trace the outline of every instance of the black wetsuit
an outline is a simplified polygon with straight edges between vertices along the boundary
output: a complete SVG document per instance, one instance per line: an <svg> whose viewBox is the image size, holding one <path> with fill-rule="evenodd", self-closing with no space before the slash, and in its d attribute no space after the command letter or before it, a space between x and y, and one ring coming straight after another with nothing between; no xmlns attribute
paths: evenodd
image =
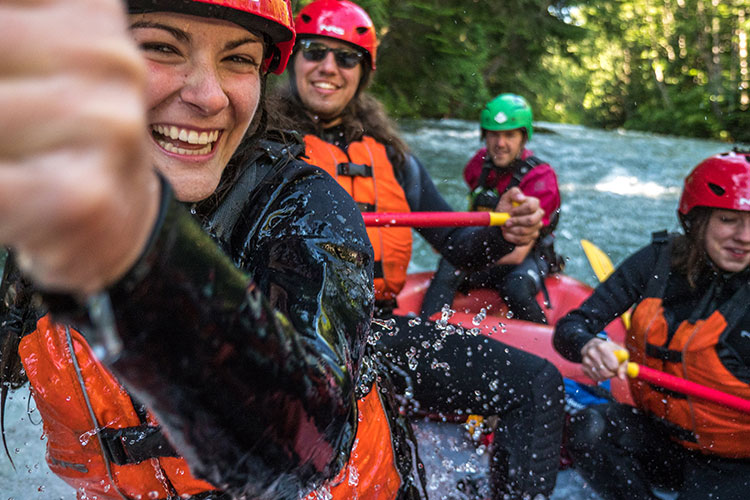
<svg viewBox="0 0 750 500"><path fill-rule="evenodd" d="M124 350L109 365L126 387L158 415L176 449L188 460L195 474L237 497L296 500L339 472L348 459L357 424L356 400L377 379L388 392L388 382L367 352L372 306L372 251L357 207L332 178L319 169L292 158L288 150L268 142L212 215L204 221L214 240L165 188L160 216L150 242L137 263L123 279L108 290L117 330ZM391 429L402 482L399 499L417 499L424 495L409 427L391 406ZM60 320L76 320L78 310L63 296L46 297ZM78 324L96 344L96 329Z"/></svg>
<svg viewBox="0 0 750 500"><path fill-rule="evenodd" d="M629 406L612 403L593 407L581 412L571 420L569 449L574 456L576 466L599 493L609 499L657 498L651 491L652 487L664 487L680 491L680 500L713 498L727 500L748 498L750 483L750 460L724 458L689 450L670 439L675 432L674 424L661 421ZM643 299L648 283L654 279L659 253L669 247L657 242L643 248L625 260L605 282L598 286L591 297L557 323L554 339L554 347L569 360L581 363L581 348L610 322ZM710 271L703 273L695 287L690 286L684 274L674 271L668 273L663 301L664 313L672 333L679 324L697 314L699 318L705 318L715 311L716 306L729 300L740 287L750 286L750 270L732 274ZM750 342L740 334L750 330L750 308L739 324L727 337L727 342L734 352L725 354L734 361L750 368ZM750 382L750 369L745 369Z"/></svg>
<svg viewBox="0 0 750 500"><path fill-rule="evenodd" d="M519 498L525 494L533 498L536 494L549 495L554 488L558 466L563 422L562 383L560 374L552 364L541 358L482 336L453 335L429 322L416 323L409 318L392 314L395 303L376 304L376 317L382 320L392 320L395 328L382 332L379 344L385 358L396 365L395 370L405 376L394 378L402 392L410 391L422 410L452 415L471 414L501 417L493 453L493 479L497 497ZM503 238L500 228L440 227L436 228L417 228L418 233L434 248L457 267L469 270L484 269L515 248ZM409 155L402 165L388 148L391 163L412 211L453 211L450 206L439 193L426 170L414 156ZM346 150L339 127L327 129L322 139Z"/></svg>

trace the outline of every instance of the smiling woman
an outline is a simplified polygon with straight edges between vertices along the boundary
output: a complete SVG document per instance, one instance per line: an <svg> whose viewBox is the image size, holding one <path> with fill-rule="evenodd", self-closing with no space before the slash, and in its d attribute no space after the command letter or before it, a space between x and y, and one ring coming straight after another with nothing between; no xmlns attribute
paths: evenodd
<svg viewBox="0 0 750 500"><path fill-rule="evenodd" d="M267 73L283 71L295 40L288 0L130 0L128 18L117 0L53 0L41 3L0 3L0 195L0 242L11 248L0 293L0 389L3 398L27 376L45 430L49 468L77 491L78 499L122 500L131 498L213 500L233 498L298 499L357 467L348 460L358 432L393 461L393 441L407 442L407 428L390 424L399 416L378 388L387 382L365 358L372 310L372 252L357 206L327 174L298 160L302 146L276 142L265 130L264 83ZM417 498L419 480L411 455L402 457L371 488L392 497ZM310 197L312 192L327 192L329 197Z"/></svg>
<svg viewBox="0 0 750 500"><path fill-rule="evenodd" d="M156 13L131 14L130 30L147 63L147 117L152 133L151 148L156 167L168 177L178 197L186 202L203 200L216 189L224 169L242 140L254 116L260 97L261 66L264 54L262 38L231 22L172 13Z"/></svg>
<svg viewBox="0 0 750 500"><path fill-rule="evenodd" d="M685 179L678 212L685 234L655 233L652 243L628 258L581 306L557 323L553 344L568 359L582 363L584 372L597 382L618 375L623 377L628 363L620 363L614 353L623 347L596 337L608 321L635 306L625 343L631 361L750 400L750 348L744 338L750 326L750 203L750 153L734 152L716 155L701 162ZM630 381L637 410L615 403L591 407L571 419L569 447L581 472L605 499L656 498L651 488L664 486L679 492L679 498L704 498L709 491L718 499L745 499L750 482L750 416L712 403L661 390L642 381Z"/></svg>
<svg viewBox="0 0 750 500"><path fill-rule="evenodd" d="M729 272L738 272L750 266L750 213L745 213L726 210L716 210L711 213L706 229L705 239L706 253L713 263L722 270Z"/></svg>

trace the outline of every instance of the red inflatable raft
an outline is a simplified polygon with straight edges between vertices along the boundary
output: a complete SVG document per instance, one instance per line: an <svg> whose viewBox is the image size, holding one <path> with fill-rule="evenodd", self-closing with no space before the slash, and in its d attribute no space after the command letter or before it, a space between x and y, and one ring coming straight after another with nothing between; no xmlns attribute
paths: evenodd
<svg viewBox="0 0 750 500"><path fill-rule="evenodd" d="M565 359L556 352L552 344L553 325L569 311L579 306L592 292L592 287L563 274L557 274L546 278L545 283L550 299L550 307L546 307L542 293L538 294L537 299L546 314L550 325L544 325L507 317L508 309L497 293L488 289L477 289L465 294L456 294L452 307L455 312L448 320L452 324L459 325L467 329L478 328L481 334L515 347L533 353L550 361L558 368L563 376L585 383L593 383L590 379L584 375L579 364L573 363ZM395 312L401 315L418 314L424 294L429 284L432 272L408 274L406 284L398 297L398 308ZM627 382L619 379L611 379L611 389L614 397L619 401L633 404ZM612 341L623 344L626 329L619 318L605 328ZM483 308L486 312L486 318L480 314Z"/></svg>

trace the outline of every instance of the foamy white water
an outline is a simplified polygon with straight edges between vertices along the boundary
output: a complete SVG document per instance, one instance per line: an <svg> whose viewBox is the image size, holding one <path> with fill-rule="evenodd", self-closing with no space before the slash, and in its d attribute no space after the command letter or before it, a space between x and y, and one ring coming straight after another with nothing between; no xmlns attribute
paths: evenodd
<svg viewBox="0 0 750 500"><path fill-rule="evenodd" d="M638 177L632 176L617 176L611 179L607 179L594 185L597 191L625 196L638 196L650 198L656 198L666 196L673 198L679 196L680 190L678 187L674 186L669 187L661 185L653 181L642 182Z"/></svg>

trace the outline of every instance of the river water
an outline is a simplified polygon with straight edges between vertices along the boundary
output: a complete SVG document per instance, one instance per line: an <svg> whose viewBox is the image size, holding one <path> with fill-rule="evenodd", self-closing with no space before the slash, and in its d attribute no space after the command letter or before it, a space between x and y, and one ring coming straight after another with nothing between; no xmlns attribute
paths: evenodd
<svg viewBox="0 0 750 500"><path fill-rule="evenodd" d="M648 243L651 233L660 229L677 230L679 226L675 213L684 177L701 160L713 154L731 149L731 145L720 142L661 136L634 132L598 130L577 126L537 122L537 130L528 145L537 157L550 163L557 173L562 199L562 213L556 233L555 249L567 257L566 273L592 285L597 282L580 247L580 239L588 239L610 255L615 265L635 250ZM481 146L478 125L474 122L444 120L402 123L405 139L431 174L439 190L456 210L465 210L467 205L467 189L462 177L462 171L465 164ZM415 249L411 270L420 271L433 269L439 257L419 237Z"/></svg>
<svg viewBox="0 0 750 500"><path fill-rule="evenodd" d="M649 241L651 232L662 229L675 230L679 227L675 213L683 178L703 158L731 148L724 143L630 132L597 130L563 124L537 123L537 129L529 146L537 156L551 164L556 170L561 190L563 209L557 231L556 249L567 258L566 273L592 285L597 281L580 247L580 239L588 239L608 253L615 264ZM75 492L50 472L44 461L44 444L38 414L33 412L33 401L29 401L28 390L24 388L12 394L7 406L5 419L9 450L16 466L15 471L0 452L0 500L75 500ZM431 174L441 192L457 211L466 208L466 189L461 176L463 166L480 146L478 123L454 120L405 122L401 124L404 137ZM580 500L596 498L577 475L568 471L560 475L553 499ZM438 256L419 238L415 238L415 249L410 271L433 270Z"/></svg>

